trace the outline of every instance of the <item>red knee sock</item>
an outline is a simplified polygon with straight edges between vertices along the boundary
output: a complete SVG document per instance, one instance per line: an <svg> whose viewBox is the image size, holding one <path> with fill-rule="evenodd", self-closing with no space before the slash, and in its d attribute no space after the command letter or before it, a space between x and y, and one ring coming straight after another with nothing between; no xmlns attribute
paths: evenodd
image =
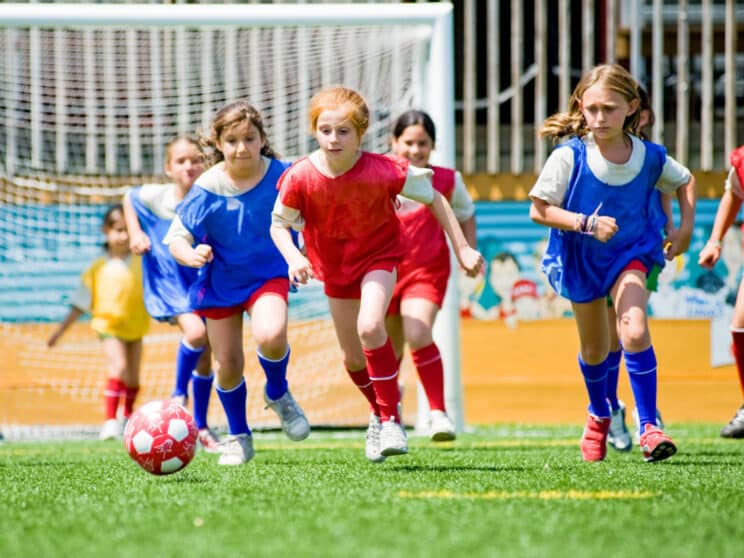
<svg viewBox="0 0 744 558"><path fill-rule="evenodd" d="M120 399L124 392L125 386L123 382L117 378L108 378L104 390L104 408L106 420L115 419Z"/></svg>
<svg viewBox="0 0 744 558"><path fill-rule="evenodd" d="M435 343L431 344L416 351L412 351L412 360L417 370L423 388L427 396L430 409L435 410L445 411L444 392L444 371L440 352Z"/></svg>
<svg viewBox="0 0 744 558"><path fill-rule="evenodd" d="M352 381L369 402L372 412L379 417L380 411L376 401L376 396L372 381L370 379L366 368L356 371L351 371L346 367L347 372Z"/></svg>
<svg viewBox="0 0 744 558"><path fill-rule="evenodd" d="M379 407L381 421L386 421L393 417L400 423L398 407L400 400L400 394L398 382L398 375L397 360L389 338L384 345L375 349L364 349L368 373L376 395L376 402Z"/></svg>
<svg viewBox="0 0 744 558"><path fill-rule="evenodd" d="M740 330L732 330L731 332L733 340L732 347L732 352L735 359L741 389L744 395L744 329Z"/></svg>
<svg viewBox="0 0 744 558"><path fill-rule="evenodd" d="M127 420L131 415L133 411L135 401L140 388L137 386L125 386L124 417Z"/></svg>

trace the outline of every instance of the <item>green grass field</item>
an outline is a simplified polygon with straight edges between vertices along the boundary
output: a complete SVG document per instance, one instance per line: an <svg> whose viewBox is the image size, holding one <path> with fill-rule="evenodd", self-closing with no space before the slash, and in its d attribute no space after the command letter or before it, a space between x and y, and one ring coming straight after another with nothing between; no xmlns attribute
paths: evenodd
<svg viewBox="0 0 744 558"><path fill-rule="evenodd" d="M681 451L667 462L644 464L636 447L630 454L609 453L605 463L582 463L577 445L581 427L500 426L476 429L452 444L436 445L423 438L410 437L411 453L376 466L364 460L363 433L314 433L305 442L291 443L274 434L256 433L256 457L250 464L235 468L218 467L215 456L200 452L184 471L161 478L144 473L126 454L121 444L92 441L41 443L6 442L0 446L0 557L291 557L496 557L500 556L571 557L663 556L720 558L744 555L744 443L718 438L718 425L672 425L669 429Z"/></svg>

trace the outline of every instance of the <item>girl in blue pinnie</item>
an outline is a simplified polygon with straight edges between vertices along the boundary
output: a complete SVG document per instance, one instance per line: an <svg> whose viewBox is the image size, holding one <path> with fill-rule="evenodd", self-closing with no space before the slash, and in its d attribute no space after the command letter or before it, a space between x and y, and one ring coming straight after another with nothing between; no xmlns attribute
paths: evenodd
<svg viewBox="0 0 744 558"><path fill-rule="evenodd" d="M581 79L570 98L568 111L551 116L544 123L540 134L555 139L570 138L551 153L530 194L532 220L550 227L549 241L543 260L543 268L554 290L571 301L580 339L579 364L590 400L589 412L581 442L582 457L587 461L600 461L605 459L610 412L606 396L610 334L607 319L607 297L611 296L617 316L617 328L639 416L641 433L640 445L645 461L660 461L677 452L676 444L656 425L657 364L649 332L646 312L648 295L647 278L677 255L687 250L693 229L695 204L694 179L688 170L666 154L663 146L636 137L640 103L637 81L620 65L599 65ZM676 192L681 216L680 228L664 228L666 217L655 189L668 193Z"/></svg>

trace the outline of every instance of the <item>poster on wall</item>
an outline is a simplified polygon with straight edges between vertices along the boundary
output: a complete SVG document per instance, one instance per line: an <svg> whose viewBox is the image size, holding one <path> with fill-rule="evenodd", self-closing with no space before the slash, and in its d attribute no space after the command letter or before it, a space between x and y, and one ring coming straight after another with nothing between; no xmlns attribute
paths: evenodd
<svg viewBox="0 0 744 558"><path fill-rule="evenodd" d="M509 327L515 328L525 321L566 317L572 316L570 303L553 292L541 270L541 262L548 236L548 229L529 222L527 202L482 202L477 205L478 245L486 263L482 273L473 279L461 274L459 281L461 315L465 318L502 321ZM706 319L711 321L711 361L714 367L731 363L729 325L738 288L744 269L741 228L738 223L730 229L724 238L720 260L713 269L707 270L698 265L698 256L709 236L718 200L701 200L689 251L668 262L658 276L657 289L649 296L648 312L650 317L664 319Z"/></svg>

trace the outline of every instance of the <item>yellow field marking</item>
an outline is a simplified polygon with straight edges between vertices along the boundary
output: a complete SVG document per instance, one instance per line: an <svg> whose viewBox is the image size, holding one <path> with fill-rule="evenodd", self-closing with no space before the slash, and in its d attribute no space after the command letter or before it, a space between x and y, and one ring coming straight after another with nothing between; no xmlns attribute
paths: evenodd
<svg viewBox="0 0 744 558"><path fill-rule="evenodd" d="M457 499L474 500L478 499L491 500L526 499L551 500L561 499L570 500L644 499L661 496L661 492L639 491L580 491L576 490L558 491L491 491L480 493L458 493L445 490L440 491L423 491L419 492L401 491L397 495L402 498L421 499Z"/></svg>
<svg viewBox="0 0 744 558"><path fill-rule="evenodd" d="M555 439L549 440L527 439L508 439L504 440L489 440L470 444L471 447L485 448L494 447L546 447L569 446L573 446L579 443L579 439Z"/></svg>

